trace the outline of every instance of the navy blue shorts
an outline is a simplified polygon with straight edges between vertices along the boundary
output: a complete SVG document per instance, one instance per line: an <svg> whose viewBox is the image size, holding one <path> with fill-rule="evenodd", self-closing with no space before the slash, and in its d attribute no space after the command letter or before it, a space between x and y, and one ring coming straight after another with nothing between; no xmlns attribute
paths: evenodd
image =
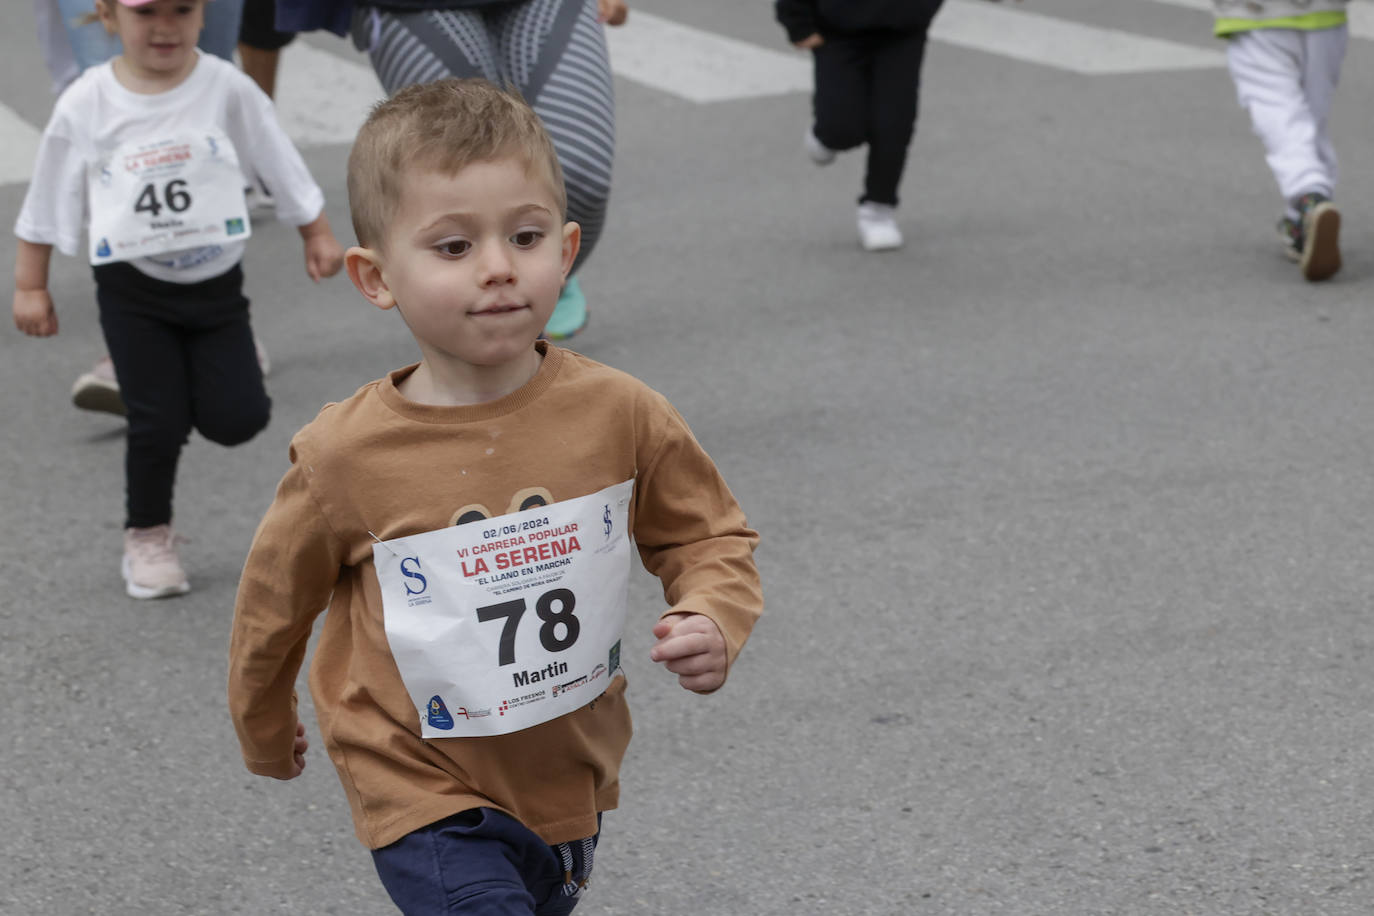
<svg viewBox="0 0 1374 916"><path fill-rule="evenodd" d="M566 916L577 905L591 872L598 835L579 841L551 846L517 820L493 809L481 808L465 811L409 833L393 844L373 851L374 864L386 890L405 916Z"/></svg>

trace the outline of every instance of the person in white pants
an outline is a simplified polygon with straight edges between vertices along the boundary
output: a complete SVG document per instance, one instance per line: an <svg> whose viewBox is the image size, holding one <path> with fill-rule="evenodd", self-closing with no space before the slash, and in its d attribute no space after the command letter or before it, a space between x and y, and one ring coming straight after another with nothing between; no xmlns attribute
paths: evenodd
<svg viewBox="0 0 1374 916"><path fill-rule="evenodd" d="M1328 130L1328 118L1348 39L1346 0L1213 0L1217 15L1215 33L1228 39L1228 65L1240 104L1249 114L1253 129L1265 147L1267 162L1277 182L1286 209L1277 226L1287 255L1300 264L1303 277L1310 281L1326 280L1341 268L1339 241L1341 216L1333 201L1337 177L1337 159Z"/></svg>

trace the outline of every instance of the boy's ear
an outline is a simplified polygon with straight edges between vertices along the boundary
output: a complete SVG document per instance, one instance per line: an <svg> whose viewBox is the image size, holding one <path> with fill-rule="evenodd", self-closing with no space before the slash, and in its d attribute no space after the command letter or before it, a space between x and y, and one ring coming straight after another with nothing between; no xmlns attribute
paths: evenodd
<svg viewBox="0 0 1374 916"><path fill-rule="evenodd" d="M568 221L563 228L562 263L562 274L565 282L570 272L580 247L581 227L577 222Z"/></svg>
<svg viewBox="0 0 1374 916"><path fill-rule="evenodd" d="M379 308L386 310L394 307L396 302L384 278L382 257L375 249L353 246L346 251L344 256L346 269L351 282L366 299Z"/></svg>

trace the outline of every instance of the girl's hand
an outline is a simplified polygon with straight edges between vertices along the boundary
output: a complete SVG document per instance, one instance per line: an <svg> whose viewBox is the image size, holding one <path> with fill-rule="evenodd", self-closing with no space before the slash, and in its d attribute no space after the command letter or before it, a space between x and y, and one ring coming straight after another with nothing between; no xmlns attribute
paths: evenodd
<svg viewBox="0 0 1374 916"><path fill-rule="evenodd" d="M343 249L335 237L331 234L313 236L305 239L305 261L307 274L316 282L326 277L330 277L338 273L343 264Z"/></svg>
<svg viewBox="0 0 1374 916"><path fill-rule="evenodd" d="M813 33L813 34L801 40L794 43L794 46L803 50L813 50L824 44L824 40L820 33Z"/></svg>
<svg viewBox="0 0 1374 916"><path fill-rule="evenodd" d="M37 337L48 337L58 334L58 319L52 299L47 288L22 290L16 289L13 298L13 313L16 327L25 334Z"/></svg>
<svg viewBox="0 0 1374 916"><path fill-rule="evenodd" d="M304 244L305 268L310 278L317 283L323 278L333 276L343 267L343 249L333 233L326 214L322 211L313 222L297 227Z"/></svg>
<svg viewBox="0 0 1374 916"><path fill-rule="evenodd" d="M613 26L620 26L626 21L628 14L627 4L622 0L598 0L598 21Z"/></svg>

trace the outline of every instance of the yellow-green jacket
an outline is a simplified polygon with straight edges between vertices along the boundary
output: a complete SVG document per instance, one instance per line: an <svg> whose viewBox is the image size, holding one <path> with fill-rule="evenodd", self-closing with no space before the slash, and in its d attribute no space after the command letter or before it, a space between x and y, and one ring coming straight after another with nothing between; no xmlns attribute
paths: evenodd
<svg viewBox="0 0 1374 916"><path fill-rule="evenodd" d="M1219 37L1226 37L1240 32L1276 28L1310 31L1337 27L1346 23L1348 0L1213 0L1215 19L1214 34Z"/></svg>

